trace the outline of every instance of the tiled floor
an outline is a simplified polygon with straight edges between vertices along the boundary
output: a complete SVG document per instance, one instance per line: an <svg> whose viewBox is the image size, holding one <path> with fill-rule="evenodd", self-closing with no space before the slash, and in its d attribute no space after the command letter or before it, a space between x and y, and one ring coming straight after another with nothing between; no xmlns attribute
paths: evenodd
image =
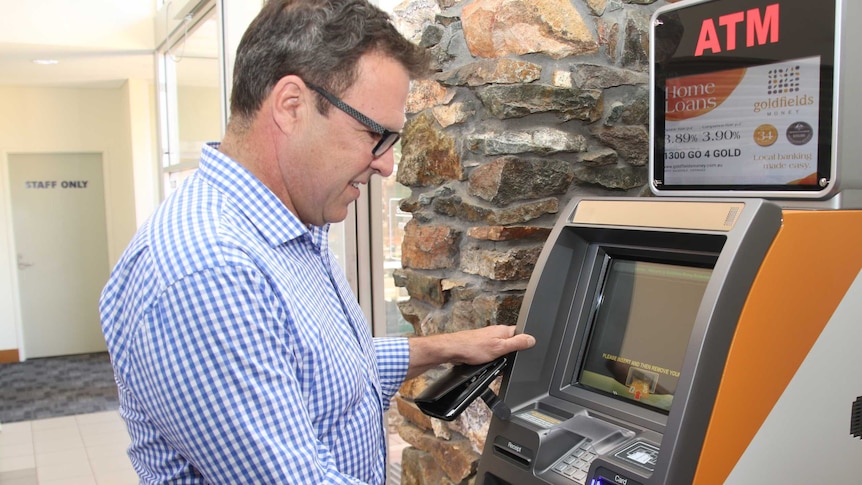
<svg viewBox="0 0 862 485"><path fill-rule="evenodd" d="M0 425L0 485L131 485L139 483L125 452L130 440L117 410L97 413L4 424ZM387 481L388 485L397 485L400 481L401 450L409 445L396 434L389 434L389 458L390 468Z"/></svg>
<svg viewBox="0 0 862 485"><path fill-rule="evenodd" d="M90 414L2 424L0 431L0 485L114 485L137 484L138 480L125 453L130 440L117 410Z"/></svg>

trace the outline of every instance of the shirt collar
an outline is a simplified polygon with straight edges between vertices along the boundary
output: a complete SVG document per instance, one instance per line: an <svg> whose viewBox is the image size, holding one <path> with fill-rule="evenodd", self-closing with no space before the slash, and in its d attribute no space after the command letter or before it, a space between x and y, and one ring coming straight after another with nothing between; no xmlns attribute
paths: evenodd
<svg viewBox="0 0 862 485"><path fill-rule="evenodd" d="M328 227L306 226L265 185L243 166L218 150L219 143L214 142L204 145L198 170L203 178L236 203L238 210L253 223L270 245L274 247L308 234L313 244L319 248L326 246Z"/></svg>

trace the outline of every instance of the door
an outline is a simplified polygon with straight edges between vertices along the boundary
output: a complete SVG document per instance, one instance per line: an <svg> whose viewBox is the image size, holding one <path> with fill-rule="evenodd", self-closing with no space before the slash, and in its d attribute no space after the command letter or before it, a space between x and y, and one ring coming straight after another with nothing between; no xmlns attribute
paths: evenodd
<svg viewBox="0 0 862 485"><path fill-rule="evenodd" d="M30 358L104 351L106 347L101 331L98 310L98 299L109 273L103 179L101 155L96 153L71 154L10 154L8 160L14 242L18 263L18 291L25 358Z"/></svg>

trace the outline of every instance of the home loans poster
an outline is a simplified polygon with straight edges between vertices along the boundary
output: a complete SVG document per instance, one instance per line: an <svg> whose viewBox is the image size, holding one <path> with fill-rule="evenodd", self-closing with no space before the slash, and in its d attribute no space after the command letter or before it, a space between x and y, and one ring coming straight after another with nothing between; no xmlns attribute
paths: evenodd
<svg viewBox="0 0 862 485"><path fill-rule="evenodd" d="M820 57L811 57L748 68L727 70L698 75L667 79L665 146L665 183L675 185L783 185L816 183L818 141Z"/></svg>

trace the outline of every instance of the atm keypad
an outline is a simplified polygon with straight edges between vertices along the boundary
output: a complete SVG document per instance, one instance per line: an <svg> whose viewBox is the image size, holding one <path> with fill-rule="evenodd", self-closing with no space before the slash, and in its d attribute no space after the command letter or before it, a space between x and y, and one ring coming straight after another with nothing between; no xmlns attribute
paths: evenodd
<svg viewBox="0 0 862 485"><path fill-rule="evenodd" d="M585 480L592 462L596 457L596 453L592 451L591 440L586 439L560 459L552 468L553 471L570 479L582 485L585 485Z"/></svg>

